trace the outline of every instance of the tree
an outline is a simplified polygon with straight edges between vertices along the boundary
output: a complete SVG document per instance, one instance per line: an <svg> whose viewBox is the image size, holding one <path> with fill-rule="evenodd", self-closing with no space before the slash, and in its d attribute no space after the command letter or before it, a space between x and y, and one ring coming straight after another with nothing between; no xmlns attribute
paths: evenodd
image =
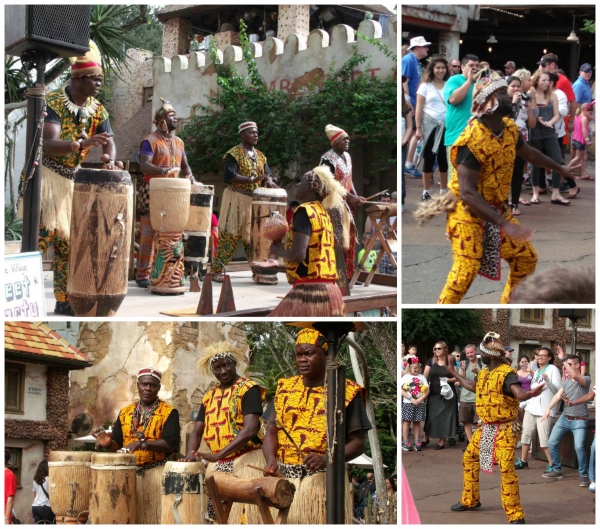
<svg viewBox="0 0 600 529"><path fill-rule="evenodd" d="M471 341L481 339L484 332L481 321L481 310L475 309L403 309L402 314L402 339L406 346L413 344L417 346L421 361L425 360L431 356L430 352L434 343L439 340L445 341L451 351L455 345L462 347Z"/></svg>

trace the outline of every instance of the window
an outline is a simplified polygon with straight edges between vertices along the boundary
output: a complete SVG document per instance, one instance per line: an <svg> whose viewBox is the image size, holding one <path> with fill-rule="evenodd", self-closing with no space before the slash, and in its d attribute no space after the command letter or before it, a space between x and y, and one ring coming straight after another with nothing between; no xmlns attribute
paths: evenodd
<svg viewBox="0 0 600 529"><path fill-rule="evenodd" d="M16 448L6 447L6 449L10 454L10 460L8 466L15 474L17 478L17 486L21 489L21 479L22 457L22 448Z"/></svg>
<svg viewBox="0 0 600 529"><path fill-rule="evenodd" d="M540 345L538 344L519 344L519 356L523 355L527 355L529 359L529 362L532 362L534 358L534 351L540 347Z"/></svg>
<svg viewBox="0 0 600 529"><path fill-rule="evenodd" d="M20 364L6 363L5 370L5 412L13 414L24 414L24 392L25 366Z"/></svg>
<svg viewBox="0 0 600 529"><path fill-rule="evenodd" d="M540 324L544 324L544 309L520 309L520 323Z"/></svg>

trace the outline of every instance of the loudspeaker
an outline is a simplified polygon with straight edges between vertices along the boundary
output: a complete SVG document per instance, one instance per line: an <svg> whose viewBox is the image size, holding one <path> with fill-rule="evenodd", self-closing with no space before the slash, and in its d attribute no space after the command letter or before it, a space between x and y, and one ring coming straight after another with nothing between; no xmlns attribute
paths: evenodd
<svg viewBox="0 0 600 529"><path fill-rule="evenodd" d="M585 318L588 313L588 309L558 309L558 317L573 318Z"/></svg>
<svg viewBox="0 0 600 529"><path fill-rule="evenodd" d="M59 57L65 57L82 56L89 51L90 29L90 5L73 5L5 5L5 50L7 54L18 56L29 50L44 51Z"/></svg>

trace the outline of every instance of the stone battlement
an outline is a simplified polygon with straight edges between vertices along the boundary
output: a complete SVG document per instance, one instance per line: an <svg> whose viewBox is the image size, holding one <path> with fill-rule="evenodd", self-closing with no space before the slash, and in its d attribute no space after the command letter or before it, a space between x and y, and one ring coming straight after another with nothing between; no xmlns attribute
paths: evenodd
<svg viewBox="0 0 600 529"><path fill-rule="evenodd" d="M372 55L370 69L366 71L355 71L354 75L370 75L384 78L393 73L398 64L370 43L356 38L353 29L346 25L336 25L330 34L320 29L312 30L307 39L292 33L284 41L269 36L264 43L251 43L258 70L268 87L297 94L299 90L327 74L330 67L339 68L356 53ZM216 70L208 52L192 52L188 55L176 55L170 59L166 57L155 57L153 61L154 94L153 101L153 114L160 105L160 97L167 99L172 103L181 118L190 117L190 107L195 104L208 105L207 94L217 89L216 81L217 77ZM387 20L386 37L382 37L382 28L378 21L363 20L357 30L366 36L380 39L390 50L397 51L397 15ZM235 64L240 75L247 76L247 71L240 46L229 45L223 52L218 51L218 62L224 64Z"/></svg>

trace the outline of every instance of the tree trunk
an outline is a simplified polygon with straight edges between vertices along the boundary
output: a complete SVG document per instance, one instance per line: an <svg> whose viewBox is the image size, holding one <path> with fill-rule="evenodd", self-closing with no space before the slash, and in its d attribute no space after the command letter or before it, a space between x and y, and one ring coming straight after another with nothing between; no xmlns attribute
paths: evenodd
<svg viewBox="0 0 600 529"><path fill-rule="evenodd" d="M370 331L374 341L377 345L380 353L395 380L397 380L397 336L392 336L387 327L389 324L385 322L373 322Z"/></svg>
<svg viewBox="0 0 600 529"><path fill-rule="evenodd" d="M381 515L380 519L382 524L388 524L388 513L386 504L387 500L387 491L385 481L383 462L375 419L375 413L371 398L367 399L366 408L367 415L372 427L368 434L372 455L377 497L380 505ZM355 373L356 382L363 386L364 379L360 368L357 351L364 357L363 353L359 346L354 342L354 333L349 333L351 344L349 349L354 375ZM378 508L374 505L372 510L376 513ZM383 349L380 350L383 355ZM367 371L369 368L365 366Z"/></svg>

